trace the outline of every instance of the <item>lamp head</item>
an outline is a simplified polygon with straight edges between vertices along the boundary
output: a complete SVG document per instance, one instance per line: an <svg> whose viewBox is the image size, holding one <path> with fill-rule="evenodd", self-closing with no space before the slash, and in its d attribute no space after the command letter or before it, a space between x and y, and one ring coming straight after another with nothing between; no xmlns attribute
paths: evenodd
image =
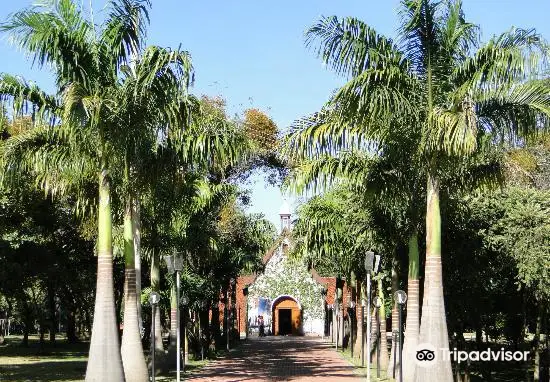
<svg viewBox="0 0 550 382"><path fill-rule="evenodd" d="M364 264L366 272L372 272L374 267L374 252L372 251L367 251L365 255L365 264Z"/></svg>
<svg viewBox="0 0 550 382"><path fill-rule="evenodd" d="M174 256L172 255L167 255L163 256L164 259L168 269L168 272L171 274L175 272L174 261Z"/></svg>
<svg viewBox="0 0 550 382"><path fill-rule="evenodd" d="M186 294L182 295L181 299L181 303L182 305L187 306L189 302L189 299Z"/></svg>
<svg viewBox="0 0 550 382"><path fill-rule="evenodd" d="M403 305L406 303L407 299L407 295L403 290L399 290L395 292L394 296L395 300L399 305Z"/></svg>
<svg viewBox="0 0 550 382"><path fill-rule="evenodd" d="M155 292L151 292L149 298L149 303L153 306L158 304L160 300L160 296L159 294Z"/></svg>
<svg viewBox="0 0 550 382"><path fill-rule="evenodd" d="M183 254L180 252L181 253L174 254L174 267L175 271L179 271L178 272L183 270L184 262Z"/></svg>

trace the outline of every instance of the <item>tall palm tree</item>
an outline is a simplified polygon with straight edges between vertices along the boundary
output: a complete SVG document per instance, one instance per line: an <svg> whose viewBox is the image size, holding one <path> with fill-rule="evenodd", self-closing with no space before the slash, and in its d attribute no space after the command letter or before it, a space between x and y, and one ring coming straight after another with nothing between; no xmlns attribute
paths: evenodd
<svg viewBox="0 0 550 382"><path fill-rule="evenodd" d="M514 138L548 126L550 111L549 85L540 78L546 67L547 44L532 30L512 29L480 46L478 34L479 28L465 20L461 1L402 0L401 5L401 24L398 43L378 33L366 24L354 18L339 19L335 17L323 18L307 31L308 44L318 43L318 55L336 72L350 78L335 94L321 112L297 125L289 146L292 152L313 154L336 151L348 141L383 143L396 118L402 119L419 138L417 149L426 173L426 255L425 282L420 337L420 341L432 344L436 348L449 348L443 297L441 251L441 222L439 198L442 163L469 156L477 150L480 133L490 133L501 138ZM416 381L436 380L453 381L450 360L439 360L434 367L418 369Z"/></svg>
<svg viewBox="0 0 550 382"><path fill-rule="evenodd" d="M189 53L178 50L174 51L152 46L139 53L139 58L135 57L130 70L125 70L121 86L116 87L116 108L111 116L126 133L124 137L124 193L125 197L124 220L125 246L125 293L124 326L121 351L125 374L128 380L145 381L149 378L143 353L139 328L136 262L135 245L135 225L138 220L135 215L134 208L139 205L139 192L143 190L150 179L145 158L154 155L154 151L160 149L158 136L169 136L171 130L175 131L185 129L188 124L190 110L187 90L192 76L192 69Z"/></svg>
<svg viewBox="0 0 550 382"><path fill-rule="evenodd" d="M35 64L41 67L47 65L53 67L60 100L55 122L52 126L40 128L30 134L26 143L39 143L36 138L41 135L46 140L30 159L35 168L44 165L56 170L49 174L37 170L43 177L43 185L51 191L59 189L60 173L68 174L67 169L72 169L71 175L78 174L78 166L84 167L85 158L90 160L86 163L86 169L95 168L98 184L97 216L98 222L97 256L98 266L95 309L86 380L115 381L124 381L114 306L112 264L111 177L118 148L124 133L110 116L116 103L114 90L119 79L120 70L142 43L144 34L143 21L147 18L146 1L132 0L114 0L109 2L110 13L100 28L82 16L83 12L71 0L57 0L38 7L32 7L13 14L8 21L0 25L0 31L9 32L14 43L33 56ZM28 92L9 93L15 106L32 101ZM64 182L66 186L78 183L74 181ZM69 157L76 159L75 164L68 161Z"/></svg>

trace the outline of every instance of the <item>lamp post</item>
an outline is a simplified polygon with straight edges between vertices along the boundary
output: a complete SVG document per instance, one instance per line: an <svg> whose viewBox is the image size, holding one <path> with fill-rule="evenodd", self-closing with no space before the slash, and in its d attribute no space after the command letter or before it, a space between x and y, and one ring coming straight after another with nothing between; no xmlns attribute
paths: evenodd
<svg viewBox="0 0 550 382"><path fill-rule="evenodd" d="M355 303L351 298L351 296L350 296L348 305L350 310L350 315L349 313L350 321L350 339L349 341L351 353L351 357L353 358L354 352L354 346L353 342L354 334L353 327L354 329L354 324L353 320L355 315L355 310L354 312L355 307Z"/></svg>
<svg viewBox="0 0 550 382"><path fill-rule="evenodd" d="M379 313L379 309L382 305L382 301L380 297L378 296L374 299L374 304L376 308L376 312L377 332L376 338L377 344L377 378L380 379L380 356L381 348L380 350L381 343L380 318Z"/></svg>
<svg viewBox="0 0 550 382"><path fill-rule="evenodd" d="M177 354L176 365L177 369L176 378L177 382L180 382L180 377L181 349L180 322L180 311L179 307L180 299L180 273L183 268L183 258L181 253L174 251L172 255L163 256L167 266L169 274L175 274L176 282L176 299L177 303L176 310L176 356Z"/></svg>
<svg viewBox="0 0 550 382"><path fill-rule="evenodd" d="M152 340L151 344L152 352L151 351L152 356L151 369L152 381L155 382L155 318L155 313L157 305L160 300L160 295L155 292L151 292L149 298L149 302L152 308Z"/></svg>
<svg viewBox="0 0 550 382"><path fill-rule="evenodd" d="M181 302L183 309L183 317L184 337L184 341L183 354L184 352L182 359L182 371L185 372L185 363L187 351L187 346L186 341L187 337L186 314L187 308L189 301L189 297L188 299L187 295L183 294L181 298Z"/></svg>
<svg viewBox="0 0 550 382"><path fill-rule="evenodd" d="M226 323L226 348L228 352L230 349L230 327L229 329L230 322L229 315L231 311L231 306L229 306L230 302L230 295L235 286L236 282L234 278L230 278L230 288L227 292L226 300L225 309L226 314L224 316Z"/></svg>
<svg viewBox="0 0 550 382"><path fill-rule="evenodd" d="M329 304L328 303L327 308L330 312L330 324L329 328L331 339L331 343L335 342L334 341L334 323L333 304Z"/></svg>
<svg viewBox="0 0 550 382"><path fill-rule="evenodd" d="M361 301L361 318L362 316L361 325L362 336L361 347L361 361L362 367L364 367L365 355L365 340L364 342L365 334L365 328L364 324L365 316L365 312L366 300L363 298Z"/></svg>
<svg viewBox="0 0 550 382"><path fill-rule="evenodd" d="M328 323L327 319L328 315L327 312L327 308L326 299L327 289L323 287L321 290L321 303L323 311L325 314L325 324L323 330L322 336L322 340L324 341L324 337L328 327L327 324Z"/></svg>
<svg viewBox="0 0 550 382"><path fill-rule="evenodd" d="M365 268L367 279L367 333L366 337L367 345L367 381L370 381L370 360L371 338L371 318L370 314L371 296L371 272L377 273L380 260L380 256L375 255L373 251L367 251L365 255Z"/></svg>
<svg viewBox="0 0 550 382"><path fill-rule="evenodd" d="M201 315L207 307L208 305L206 301L202 301L200 304L201 309L199 313L199 337L201 352L201 360L204 360L204 347L202 335Z"/></svg>
<svg viewBox="0 0 550 382"><path fill-rule="evenodd" d="M398 323L399 329L399 381L401 382L403 381L402 368L402 354L403 346L402 323L402 315L403 307L407 300L407 295L403 290L399 290L395 292L394 297L399 307Z"/></svg>
<svg viewBox="0 0 550 382"><path fill-rule="evenodd" d="M336 299L334 304L335 310L336 331L336 336L335 347L336 351L338 351L339 331L340 331L339 328L340 324L339 321L339 301Z"/></svg>

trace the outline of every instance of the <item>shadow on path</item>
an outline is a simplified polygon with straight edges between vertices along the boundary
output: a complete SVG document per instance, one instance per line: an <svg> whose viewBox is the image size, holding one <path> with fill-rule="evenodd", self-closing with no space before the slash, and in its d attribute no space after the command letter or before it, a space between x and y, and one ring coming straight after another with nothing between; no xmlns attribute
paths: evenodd
<svg viewBox="0 0 550 382"><path fill-rule="evenodd" d="M354 374L354 368L318 338L306 337L265 337L250 339L244 342L239 349L230 353L224 358L209 364L201 370L186 376L186 380L197 382L210 381L259 381L274 380L278 381L293 380L305 381L309 380L344 381L356 381L361 378Z"/></svg>

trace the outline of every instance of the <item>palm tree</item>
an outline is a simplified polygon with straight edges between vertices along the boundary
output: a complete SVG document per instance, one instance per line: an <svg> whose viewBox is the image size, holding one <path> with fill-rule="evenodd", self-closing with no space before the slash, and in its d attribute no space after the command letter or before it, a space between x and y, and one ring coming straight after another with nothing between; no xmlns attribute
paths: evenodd
<svg viewBox="0 0 550 382"><path fill-rule="evenodd" d="M323 18L307 31L308 44L319 41L317 54L334 70L350 79L331 99L322 111L298 124L288 146L292 152L314 154L337 151L348 142L379 143L384 141L396 118L404 121L418 138L417 151L426 174L426 256L425 281L420 340L437 348L449 348L443 296L441 252L441 219L439 205L440 182L443 168L441 164L455 158L468 157L478 149L479 135L484 132L504 139L515 138L548 126L550 107L547 84L539 76L545 71L547 46L533 30L511 29L480 47L477 26L465 21L460 0L441 2L426 0L402 0L401 5L401 25L398 43L379 34L365 23L353 18L339 19L335 17ZM435 367L418 369L416 381L436 380L452 382L451 361L440 360Z"/></svg>
<svg viewBox="0 0 550 382"><path fill-rule="evenodd" d="M146 184L150 179L145 158L152 155L154 151L161 148L158 143L158 136L169 136L171 130L176 131L186 128L189 114L189 100L187 90L192 74L191 60L187 52L150 46L140 53L140 58L135 57L131 69L126 71L122 84L116 90L116 109L111 116L126 133L124 139L124 188L125 200L124 219L125 251L125 292L124 327L121 350L126 379L145 382L148 378L147 368L143 354L139 329L138 302L135 243L136 239L135 225L139 220L135 215L134 208L139 205L138 192L144 190Z"/></svg>
<svg viewBox="0 0 550 382"><path fill-rule="evenodd" d="M88 176L90 167L95 169L98 182L98 195L97 206L98 228L97 248L98 266L95 309L86 380L124 381L114 306L112 264L111 178L120 139L125 134L110 117L116 102L114 90L118 81L121 69L128 59L141 45L144 33L143 20L147 18L146 1L130 0L110 1L110 13L99 31L96 25L82 17L82 11L71 0L57 0L42 7L32 7L16 13L6 22L0 25L0 30L9 33L16 44L34 57L34 62L40 67L47 65L54 68L60 108L51 110L56 117L52 126L41 127L30 133L25 143L22 139L14 143L12 153L26 146L38 147L34 155L27 156L37 174L41 174L43 186L50 191L56 192L62 183L65 187L77 186L80 179L60 178L60 174L75 176L80 168L85 168ZM27 91L5 93L12 98L15 106L34 101ZM49 175L42 167L48 167L54 171ZM68 158L75 159L73 164ZM44 108L44 103L37 106Z"/></svg>

